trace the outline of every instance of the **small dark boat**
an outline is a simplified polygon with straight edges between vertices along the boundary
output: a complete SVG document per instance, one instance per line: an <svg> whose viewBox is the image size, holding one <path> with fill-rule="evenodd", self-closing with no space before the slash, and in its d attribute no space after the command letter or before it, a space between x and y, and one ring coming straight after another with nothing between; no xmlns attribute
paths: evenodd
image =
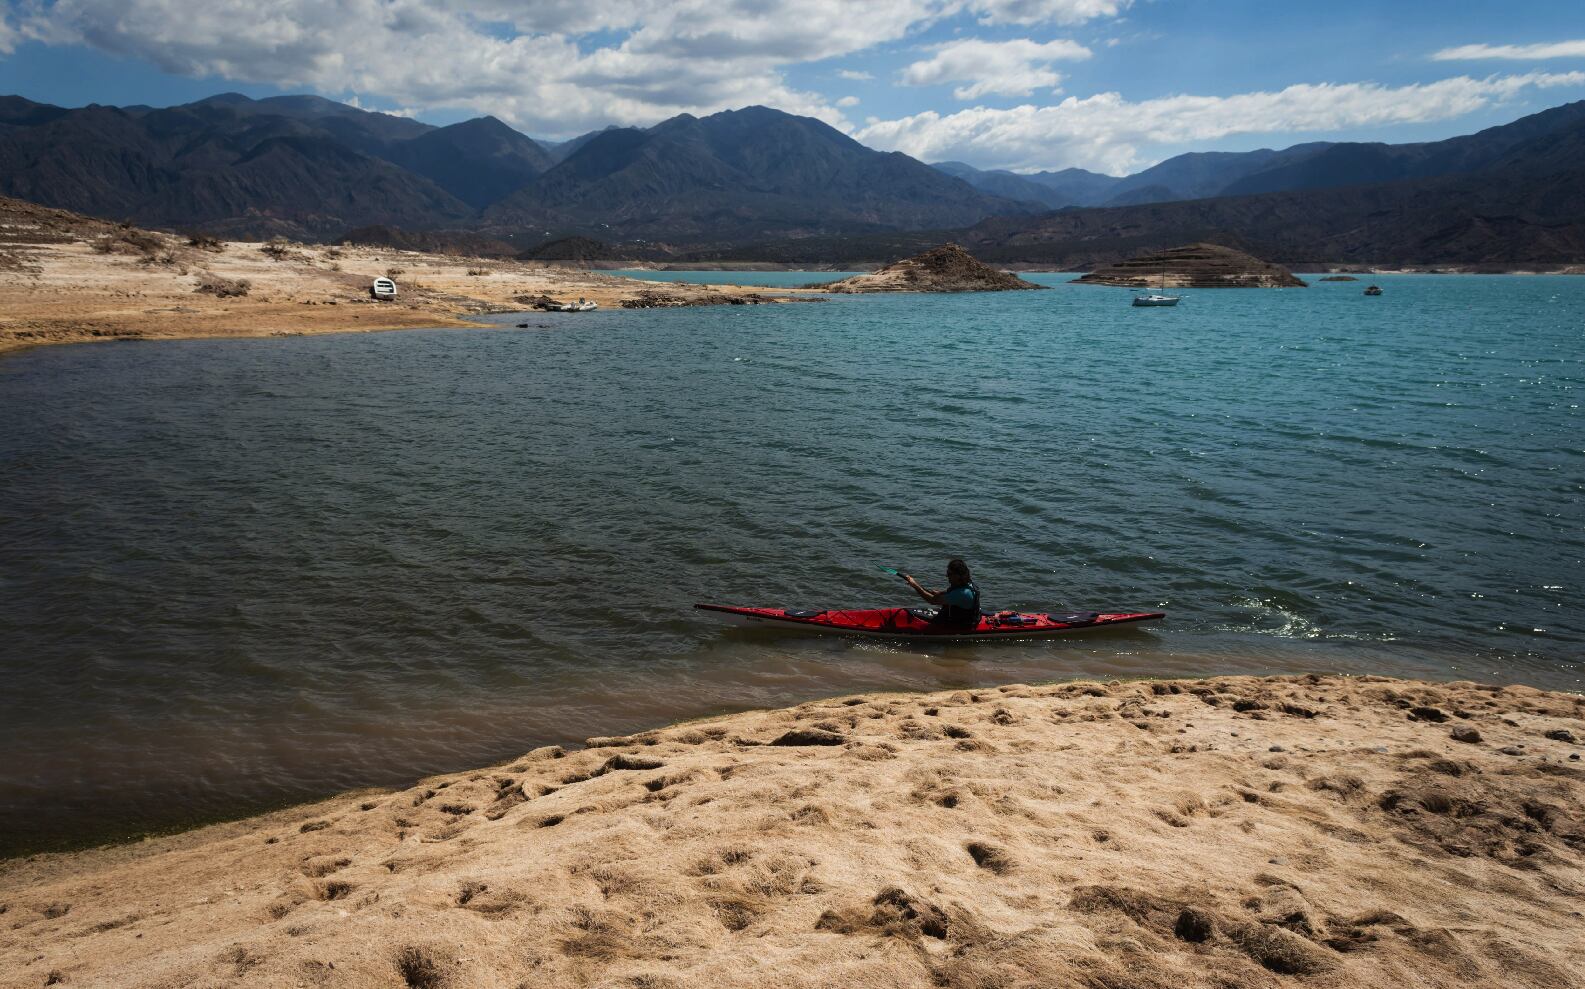
<svg viewBox="0 0 1585 989"><path fill-rule="evenodd" d="M1363 294L1367 296L1380 296L1383 294L1383 290L1379 286L1371 285L1364 290Z"/></svg>

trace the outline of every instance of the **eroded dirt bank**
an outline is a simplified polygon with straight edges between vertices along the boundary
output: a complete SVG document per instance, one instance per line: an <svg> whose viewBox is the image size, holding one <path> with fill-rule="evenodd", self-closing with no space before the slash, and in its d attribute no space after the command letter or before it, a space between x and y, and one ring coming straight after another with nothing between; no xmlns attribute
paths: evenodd
<svg viewBox="0 0 1585 989"><path fill-rule="evenodd" d="M646 282L575 268L509 260L457 257L381 248L217 241L138 229L0 197L0 351L33 345L123 339L272 336L422 327L467 326L481 314L526 310L543 297L566 302L586 297L606 309L771 301L799 297L798 290ZM376 276L394 277L400 289L396 302L372 300L369 285Z"/></svg>

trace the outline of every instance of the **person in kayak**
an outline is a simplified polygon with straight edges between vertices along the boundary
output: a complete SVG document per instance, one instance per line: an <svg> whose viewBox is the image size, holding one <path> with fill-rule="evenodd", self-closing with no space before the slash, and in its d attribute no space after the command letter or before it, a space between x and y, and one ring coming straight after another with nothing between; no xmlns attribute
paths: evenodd
<svg viewBox="0 0 1585 989"><path fill-rule="evenodd" d="M933 591L921 586L911 575L903 574L903 579L927 602L940 608L934 620L945 624L964 625L976 624L981 616L980 593L973 581L968 565L962 559L953 559L948 564L946 574L949 586L945 591Z"/></svg>

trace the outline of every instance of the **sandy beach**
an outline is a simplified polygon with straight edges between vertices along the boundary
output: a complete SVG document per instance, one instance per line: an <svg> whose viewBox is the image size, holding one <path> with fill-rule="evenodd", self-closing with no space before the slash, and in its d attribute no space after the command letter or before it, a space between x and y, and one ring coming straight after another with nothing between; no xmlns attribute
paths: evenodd
<svg viewBox="0 0 1585 989"><path fill-rule="evenodd" d="M0 986L953 986L1572 986L1585 969L1585 770L1580 764L1585 698L1531 689L1364 678L1285 676L1050 685L837 698L534 751L496 767L435 777L400 792L363 791L278 813L127 846L9 861L0 866Z"/></svg>
<svg viewBox="0 0 1585 989"><path fill-rule="evenodd" d="M646 282L575 268L509 260L457 257L381 248L246 242L214 242L195 247L186 237L128 227L0 197L0 351L33 345L105 340L275 336L428 327L475 326L478 315L528 310L533 299L546 296L565 302L587 297L605 308L771 301L799 296L799 290ZM400 285L397 302L379 302L369 296L371 280L389 274ZM228 294L245 281L246 295Z"/></svg>

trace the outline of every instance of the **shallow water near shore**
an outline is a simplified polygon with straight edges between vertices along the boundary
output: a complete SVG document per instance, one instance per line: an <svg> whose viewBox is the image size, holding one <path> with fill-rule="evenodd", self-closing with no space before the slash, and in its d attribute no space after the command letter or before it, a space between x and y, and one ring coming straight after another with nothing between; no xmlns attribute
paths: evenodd
<svg viewBox="0 0 1585 989"><path fill-rule="evenodd" d="M1385 296L1367 300L1356 282L1280 291L1190 291L1177 309L1131 309L1127 293L1035 274L1053 291L990 295L845 297L818 304L531 316L532 329L459 330L46 348L0 357L0 853L71 846L504 759L535 745L629 731L698 715L861 690L956 687L1030 680L1311 670L1503 681L1580 690L1585 561L1585 280L1559 277L1379 276ZM916 647L727 630L689 609L694 600L814 607L908 604L907 591L873 566L903 566L931 580L953 554L971 561L991 607L1163 609L1161 626L1040 643ZM763 285L764 272L712 279Z"/></svg>

